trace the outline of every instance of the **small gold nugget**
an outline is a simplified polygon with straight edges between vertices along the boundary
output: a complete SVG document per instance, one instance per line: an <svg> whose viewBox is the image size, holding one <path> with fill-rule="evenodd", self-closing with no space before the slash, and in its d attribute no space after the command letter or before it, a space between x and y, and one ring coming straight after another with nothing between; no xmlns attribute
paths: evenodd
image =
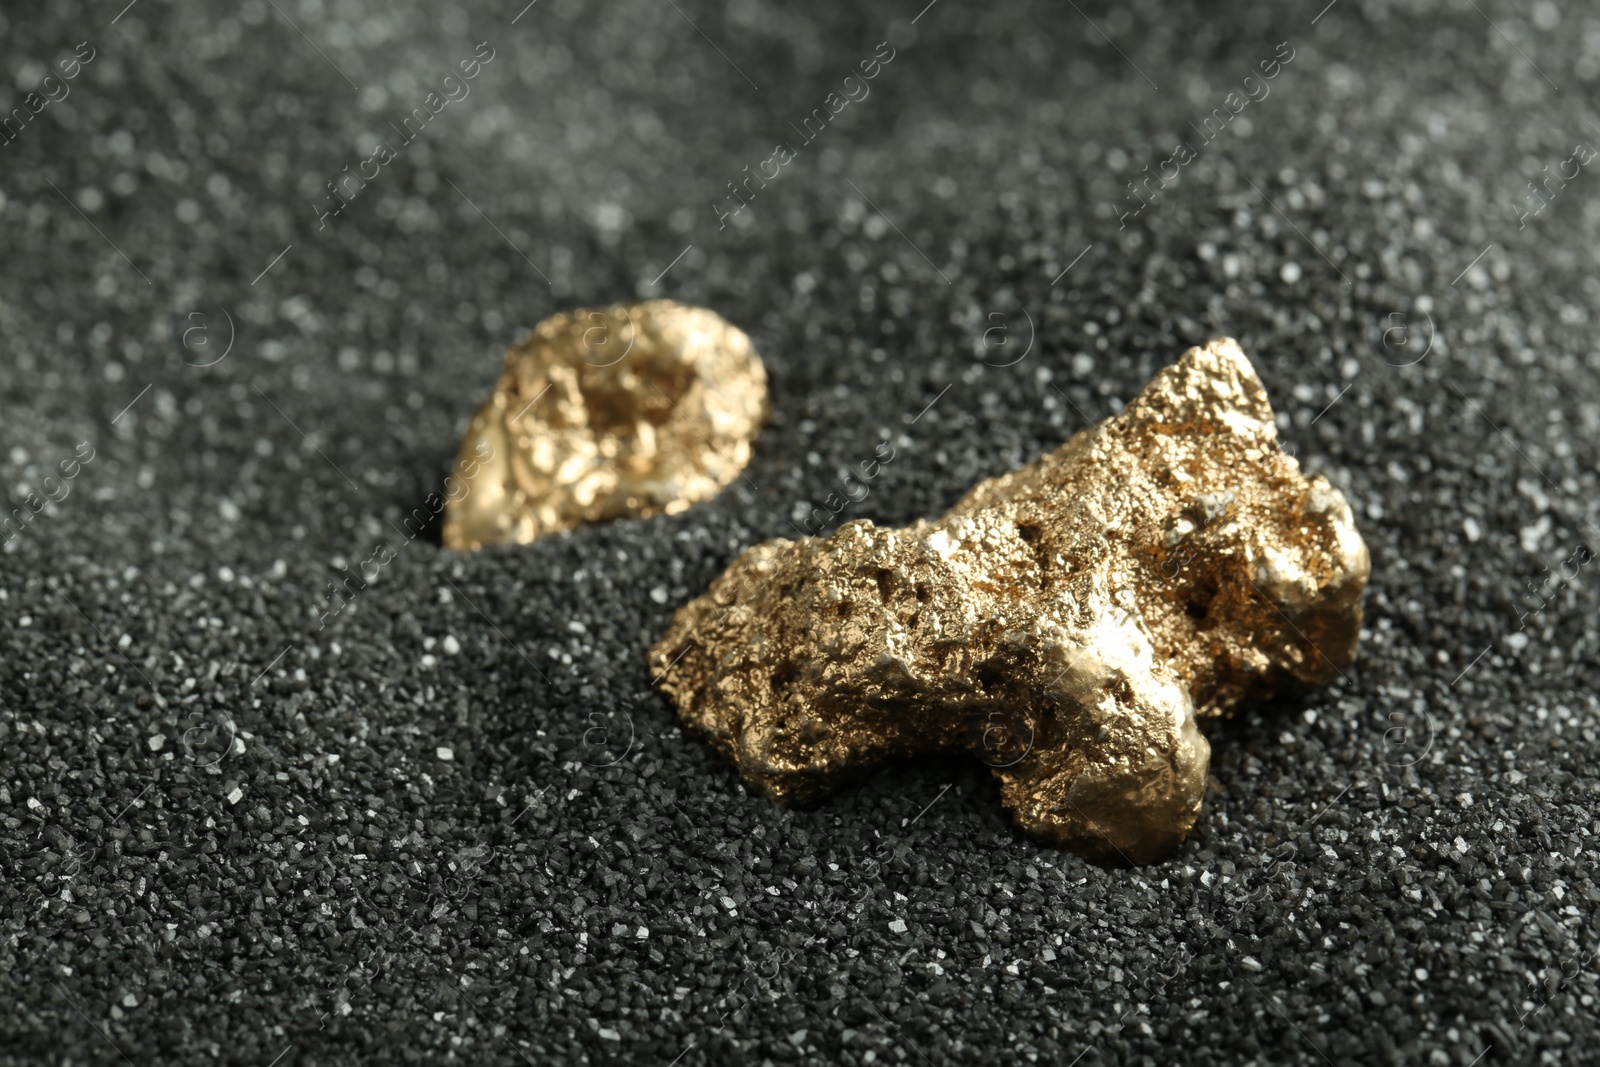
<svg viewBox="0 0 1600 1067"><path fill-rule="evenodd" d="M685 720L733 758L745 779L782 802L807 802L890 760L928 753L973 752L995 769L1002 802L1029 833L1102 862L1150 863L1179 846L1197 820L1208 772L1209 746L1195 723L1246 702L1335 678L1355 657L1370 559L1343 495L1320 475L1305 477L1279 446L1269 400L1248 359L1232 339L1217 339L1163 370L1124 411L1021 470L978 483L942 520L887 530L865 520L848 522L827 538L770 541L748 550L702 596L683 607L650 655L651 668Z"/></svg>
<svg viewBox="0 0 1600 1067"><path fill-rule="evenodd" d="M493 395L476 413L459 449L456 470L462 482L445 509L443 545L464 550L502 543L527 543L545 534L618 517L676 513L709 498L739 475L751 457L753 441L767 415L766 374L746 334L713 312L664 300L557 314L541 321L530 336L509 350Z"/></svg>

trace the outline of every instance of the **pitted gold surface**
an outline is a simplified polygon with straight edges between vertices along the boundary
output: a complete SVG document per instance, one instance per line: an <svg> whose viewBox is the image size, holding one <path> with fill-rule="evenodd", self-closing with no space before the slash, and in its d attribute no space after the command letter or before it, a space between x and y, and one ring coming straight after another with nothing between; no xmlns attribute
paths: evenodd
<svg viewBox="0 0 1600 1067"><path fill-rule="evenodd" d="M747 335L711 311L663 300L557 314L540 322L531 335L507 352L503 372L490 399L479 409L461 443L456 469L466 484L445 510L443 544L461 550L508 542L525 543L545 534L611 518L679 512L712 496L738 476L750 459L754 440L767 413L765 370Z"/></svg>
<svg viewBox="0 0 1600 1067"><path fill-rule="evenodd" d="M1370 560L1343 495L1319 474L1307 478L1280 448L1265 389L1235 341L1219 338L1164 369L1124 411L1025 468L979 483L942 519L895 530L850 521L826 538L769 541L745 552L697 599L680 609L650 656L652 671L687 722L733 758L744 778L781 802L810 801L890 760L935 752L973 752L995 769L1003 803L1027 832L1103 861L1151 862L1175 849L1196 822L1207 777L1210 748L1196 721L1295 687L1329 682L1354 660Z"/></svg>

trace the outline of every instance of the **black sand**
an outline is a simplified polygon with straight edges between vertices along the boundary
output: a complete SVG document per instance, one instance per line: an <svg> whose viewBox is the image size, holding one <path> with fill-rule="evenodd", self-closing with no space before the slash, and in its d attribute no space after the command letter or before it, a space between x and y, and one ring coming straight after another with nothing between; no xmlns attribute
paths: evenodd
<svg viewBox="0 0 1600 1067"><path fill-rule="evenodd" d="M1596 600L1589 548L1597 544L1596 178L1574 146L1593 145L1600 17L1575 2L1247 4L844 3L424 3L96 1L0 15L3 114L56 75L0 148L0 466L12 509L62 490L0 552L0 1063L180 1064L705 1062L1279 1064L1581 1062L1596 1039ZM1110 872L1037 846L1011 829L982 766L942 762L895 768L808 812L758 799L651 694L642 650L740 549L793 529L887 435L897 457L844 517L898 523L941 512L977 479L1021 464L1113 411L1186 347L1223 332L1237 337L1267 380L1287 442L1352 496L1375 561L1362 659L1340 684L1213 728L1212 790L1198 830L1170 863ZM404 522L435 488L509 341L555 309L658 295L710 306L751 332L771 371L775 418L743 480L686 516L589 528L528 547L452 555ZM481 43L492 55L407 145L399 127ZM380 137L397 152L336 218L326 183L370 159ZM369 560L370 585L334 614L329 585ZM93 456L69 483L43 481L82 444ZM94 57L66 83L58 66L84 40ZM877 51L893 55L870 82L844 81Z"/></svg>

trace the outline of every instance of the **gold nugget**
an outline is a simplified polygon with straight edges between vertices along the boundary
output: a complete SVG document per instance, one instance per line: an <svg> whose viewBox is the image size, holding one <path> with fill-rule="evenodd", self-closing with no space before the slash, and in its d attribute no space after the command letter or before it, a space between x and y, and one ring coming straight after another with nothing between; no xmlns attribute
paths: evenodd
<svg viewBox="0 0 1600 1067"><path fill-rule="evenodd" d="M527 543L545 534L618 517L676 513L709 498L739 475L750 459L754 439L767 415L766 374L746 334L713 312L664 300L557 314L541 321L530 336L509 350L493 395L476 413L460 445L456 469L463 482L446 507L442 538L447 548L472 549L498 543Z"/></svg>
<svg viewBox="0 0 1600 1067"><path fill-rule="evenodd" d="M1329 682L1354 661L1370 559L1342 493L1280 450L1269 400L1249 361L1232 339L1187 351L1120 413L1023 469L979 483L942 519L895 530L852 520L828 537L770 541L745 551L703 595L682 608L650 655L652 670L687 722L733 758L745 779L781 802L807 802L890 760L928 753L971 752L995 768L1002 802L1029 833L1102 862L1150 863L1179 846L1197 819L1207 778L1210 748L1196 721L1292 688Z"/></svg>

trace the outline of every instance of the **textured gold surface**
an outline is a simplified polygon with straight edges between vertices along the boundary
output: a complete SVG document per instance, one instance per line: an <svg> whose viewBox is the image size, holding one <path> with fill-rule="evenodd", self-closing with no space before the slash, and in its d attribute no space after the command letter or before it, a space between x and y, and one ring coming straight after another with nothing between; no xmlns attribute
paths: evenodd
<svg viewBox="0 0 1600 1067"><path fill-rule="evenodd" d="M466 550L506 542L526 543L542 535L605 519L679 512L710 497L738 476L750 459L753 441L767 413L765 370L746 335L713 312L664 300L557 314L540 322L530 336L509 350L493 395L476 413L460 447L456 469L465 484L444 512L443 544Z"/></svg>
<svg viewBox="0 0 1600 1067"><path fill-rule="evenodd" d="M1179 845L1199 815L1210 750L1196 723L1245 702L1335 678L1355 657L1369 558L1343 495L1320 475L1307 478L1279 447L1268 398L1250 363L1231 338L1186 351L1120 413L1023 469L979 483L943 519L895 530L849 521L828 537L769 541L744 552L701 597L683 607L651 654L651 668L685 720L733 758L745 779L782 802L809 801L891 759L936 752L972 752L995 769L1002 801L1026 831L1104 862L1150 863Z"/></svg>

